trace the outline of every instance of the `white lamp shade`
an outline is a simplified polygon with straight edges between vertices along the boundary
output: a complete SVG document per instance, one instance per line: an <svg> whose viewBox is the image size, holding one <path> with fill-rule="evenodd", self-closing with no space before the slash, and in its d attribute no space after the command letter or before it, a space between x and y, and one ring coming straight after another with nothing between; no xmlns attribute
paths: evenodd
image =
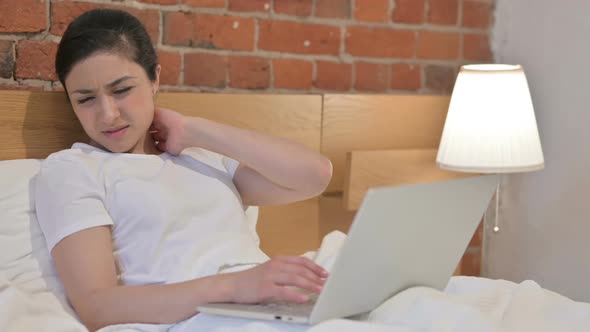
<svg viewBox="0 0 590 332"><path fill-rule="evenodd" d="M441 168L458 171L482 173L506 173L532 171L543 168L544 160L533 107L525 74L520 65L502 65L488 64L486 65L468 65L461 68L454 87L446 120L437 156L437 163Z"/></svg>

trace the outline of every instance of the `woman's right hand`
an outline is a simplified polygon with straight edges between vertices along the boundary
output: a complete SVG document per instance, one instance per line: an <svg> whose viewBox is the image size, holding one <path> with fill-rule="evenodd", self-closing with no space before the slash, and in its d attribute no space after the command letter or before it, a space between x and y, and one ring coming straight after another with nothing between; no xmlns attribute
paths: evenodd
<svg viewBox="0 0 590 332"><path fill-rule="evenodd" d="M306 302L309 296L295 289L296 288L313 293L319 294L329 273L308 258L297 256L285 256L274 258L256 267L244 271L233 273L232 277L233 289L232 302L241 303L256 303L272 301Z"/></svg>
<svg viewBox="0 0 590 332"><path fill-rule="evenodd" d="M154 112L154 118L150 128L150 132L155 142L158 142L157 147L161 151L176 155L180 154L188 145L184 142L185 138L185 126L187 117L177 112L163 108L156 108Z"/></svg>

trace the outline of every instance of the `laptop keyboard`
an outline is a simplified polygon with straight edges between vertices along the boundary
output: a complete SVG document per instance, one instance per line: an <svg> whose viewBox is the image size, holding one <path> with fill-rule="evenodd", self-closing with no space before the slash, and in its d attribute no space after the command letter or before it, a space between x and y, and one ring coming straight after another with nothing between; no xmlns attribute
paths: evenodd
<svg viewBox="0 0 590 332"><path fill-rule="evenodd" d="M283 302L273 302L260 304L250 305L248 309L259 312L263 312L270 313L278 315L295 316L308 316L311 314L312 310L315 305L318 296L315 294L311 294L310 298L307 302L303 303Z"/></svg>
<svg viewBox="0 0 590 332"><path fill-rule="evenodd" d="M308 316L310 315L315 304L315 300L302 303L282 302L274 303L262 304L268 312L276 313L281 315L302 316Z"/></svg>

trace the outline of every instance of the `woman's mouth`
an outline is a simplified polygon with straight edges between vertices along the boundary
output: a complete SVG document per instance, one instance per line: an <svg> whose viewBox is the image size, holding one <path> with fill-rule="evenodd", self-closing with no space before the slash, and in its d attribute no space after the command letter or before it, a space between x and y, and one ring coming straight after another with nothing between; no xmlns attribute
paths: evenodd
<svg viewBox="0 0 590 332"><path fill-rule="evenodd" d="M122 137L125 133L129 125L125 125L127 126L118 127L103 131L103 132L107 137L112 138L118 138Z"/></svg>

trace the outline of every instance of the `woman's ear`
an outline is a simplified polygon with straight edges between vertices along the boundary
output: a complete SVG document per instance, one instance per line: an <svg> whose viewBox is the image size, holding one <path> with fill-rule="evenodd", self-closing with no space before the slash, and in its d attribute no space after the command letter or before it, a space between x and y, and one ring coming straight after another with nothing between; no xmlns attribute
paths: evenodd
<svg viewBox="0 0 590 332"><path fill-rule="evenodd" d="M157 92L159 87L159 81L161 69L161 65L158 64L156 67L155 72L155 79L153 83L152 81L152 88L153 94L154 96Z"/></svg>

